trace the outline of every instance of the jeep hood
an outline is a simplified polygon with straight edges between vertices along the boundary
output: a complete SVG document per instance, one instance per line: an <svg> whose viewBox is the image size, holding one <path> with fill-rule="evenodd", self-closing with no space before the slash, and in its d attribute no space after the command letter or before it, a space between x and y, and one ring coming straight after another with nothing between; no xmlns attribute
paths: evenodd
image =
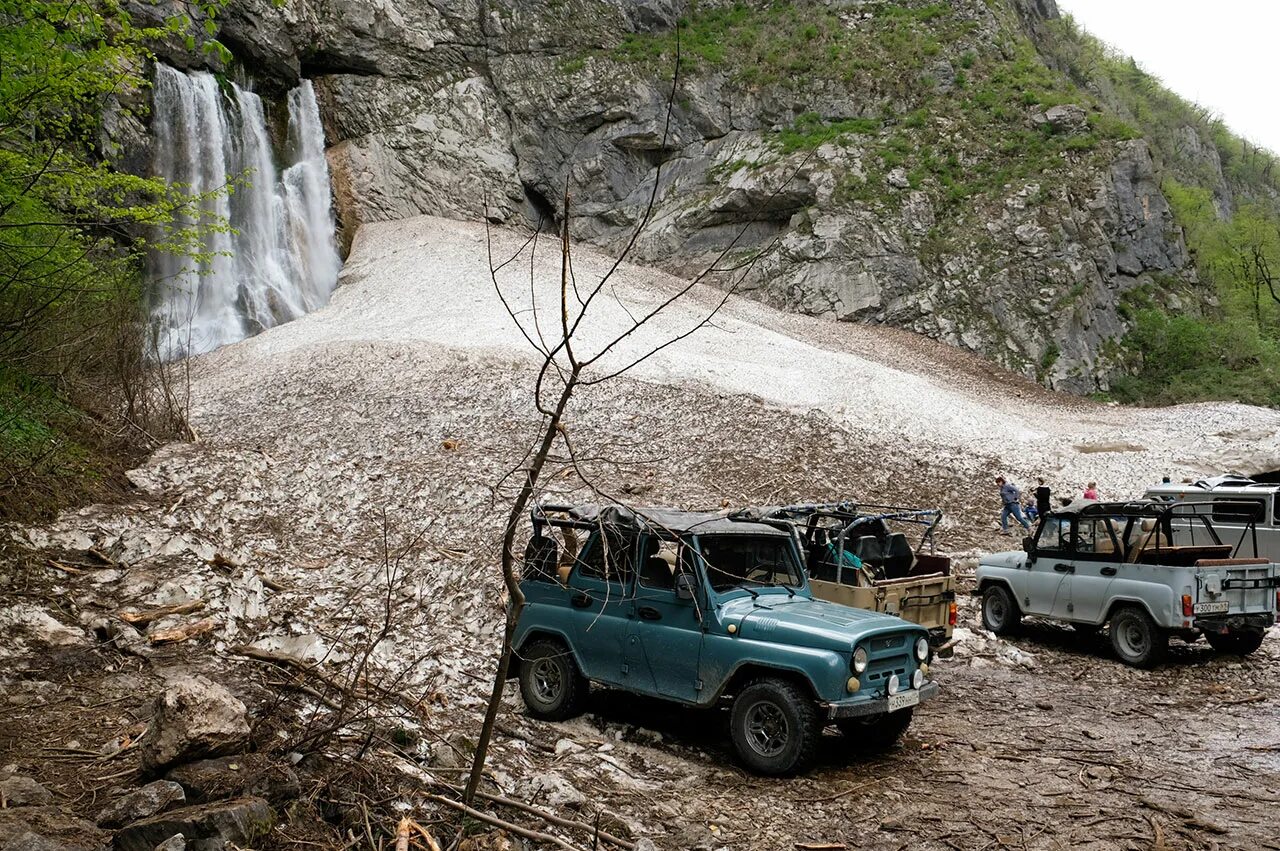
<svg viewBox="0 0 1280 851"><path fill-rule="evenodd" d="M1019 568L1024 565L1027 554L1022 551L1008 551L981 556L979 563L979 567L985 566L1003 568Z"/></svg>
<svg viewBox="0 0 1280 851"><path fill-rule="evenodd" d="M724 604L720 612L722 623L738 625L738 635L743 638L850 653L857 642L869 635L889 631L912 630L923 633L922 629L894 616L801 597L784 598L764 597L757 603L747 598L736 598Z"/></svg>

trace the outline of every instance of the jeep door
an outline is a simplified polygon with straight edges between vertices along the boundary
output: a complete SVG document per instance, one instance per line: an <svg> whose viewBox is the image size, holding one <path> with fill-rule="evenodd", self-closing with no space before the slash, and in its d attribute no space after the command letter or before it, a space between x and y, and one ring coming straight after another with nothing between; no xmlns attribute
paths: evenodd
<svg viewBox="0 0 1280 851"><path fill-rule="evenodd" d="M614 684L621 684L624 661L624 643L633 605L632 600L637 534L609 529L593 533L576 561L568 581L574 638L574 648L584 673L589 679Z"/></svg>
<svg viewBox="0 0 1280 851"><path fill-rule="evenodd" d="M1071 569L1070 560L1073 556L1071 541L1075 522L1073 517L1059 517L1051 515L1039 526L1034 552L1035 559L1026 559L1026 574L1020 577L1021 587L1015 588L1023 612L1032 615L1051 616Z"/></svg>
<svg viewBox="0 0 1280 851"><path fill-rule="evenodd" d="M1124 550L1120 543L1124 529L1117 529L1115 521L1107 517L1085 517L1077 520L1075 533L1072 541L1074 552L1067 561L1071 567L1064 580L1052 615L1060 619L1092 623L1100 622L1106 607L1110 586L1124 562Z"/></svg>
<svg viewBox="0 0 1280 851"><path fill-rule="evenodd" d="M628 688L683 701L696 702L700 689L699 660L703 635L701 613L705 600L678 598L675 577L680 574L696 575L695 560L691 549L683 542L664 540L650 534L641 544L642 559L638 565L633 615L628 627L624 677ZM701 582L694 582L700 590Z"/></svg>

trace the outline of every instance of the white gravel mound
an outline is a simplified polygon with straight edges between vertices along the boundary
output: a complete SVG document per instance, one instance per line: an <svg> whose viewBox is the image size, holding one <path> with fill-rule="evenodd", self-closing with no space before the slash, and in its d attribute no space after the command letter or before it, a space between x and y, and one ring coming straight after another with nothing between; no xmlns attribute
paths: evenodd
<svg viewBox="0 0 1280 851"><path fill-rule="evenodd" d="M938 461L980 453L1000 459L1021 485L1042 474L1065 496L1096 479L1105 497L1132 497L1167 473L1177 479L1233 470L1249 472L1280 467L1280 411L1229 403L1209 403L1161 409L1135 409L1102 405L1042 391L1023 379L980 364L953 349L893 331L786 314L745 298L733 297L711 323L630 371L630 377L661 385L698 386L731 395L748 395L798 411L819 409L863 433L917 445L920 459ZM251 382L262 362L335 343L427 343L488 360L532 359L530 346L507 314L488 274L488 256L504 261L519 252L528 235L435 217L363 225L332 303L323 310L212 354L200 372L198 395L224 396L242 382ZM684 282L665 274L625 264L595 301L579 333L578 353L591 352L678 290ZM669 338L699 325L723 296L720 290L700 285L600 362L597 373L611 371ZM559 245L544 236L535 248L534 278L541 330L551 339L559 320ZM499 275L504 292L531 333L529 248ZM613 261L581 247L575 249L573 269L578 291L584 295Z"/></svg>

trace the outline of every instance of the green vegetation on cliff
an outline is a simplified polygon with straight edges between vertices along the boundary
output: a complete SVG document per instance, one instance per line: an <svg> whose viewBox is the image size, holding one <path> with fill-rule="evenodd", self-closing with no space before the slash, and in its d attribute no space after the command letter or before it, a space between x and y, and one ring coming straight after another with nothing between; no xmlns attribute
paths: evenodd
<svg viewBox="0 0 1280 851"><path fill-rule="evenodd" d="M1275 155L1232 133L1219 118L1170 91L1130 59L1117 54L1064 18L1048 23L1049 36L1040 45L1051 60L1067 69L1072 78L1096 93L1110 111L1140 129L1164 171L1162 187L1193 255L1201 279L1211 284L1216 298L1207 304L1180 302L1176 311L1151 299L1149 293L1134 293L1127 312L1133 328L1123 342L1134 362L1131 374L1115 381L1114 392L1121 400L1161 404L1210 399L1236 399L1257 404L1280 406L1280 162Z"/></svg>
<svg viewBox="0 0 1280 851"><path fill-rule="evenodd" d="M769 2L704 2L692 4L679 29L679 46L687 74L717 73L735 86L773 97L790 90L799 112L772 133L780 157L834 143L861 151L860 166L842 178L838 200L890 214L905 201L901 188L925 191L931 199L937 220L914 249L922 259L967 256L1001 258L985 228L1019 187L1035 188L1027 203L1043 208L1046 224L1068 215L1095 196L1097 175L1106 174L1125 141L1144 138L1156 164L1164 193L1194 260L1194 269L1140 275L1140 290L1123 299L1119 312L1130 331L1102 348L1115 397L1149 404L1220 398L1280 405L1280 264L1280 170L1273 155L1232 134L1221 121L1163 87L1158 80L1082 31L1068 18L1043 19L1022 0L987 0L984 13L960 4L891 0L848 7L796 0ZM676 31L628 34L614 46L593 51L602 58L667 74L677 52ZM971 311L966 320L985 327L989 355L1047 379L1061 351L1046 316L1041 349L1022 355L1003 345L1004 328L980 311ZM1078 285L1052 303L1068 312L1091 295ZM1004 275L1004 260L994 258L982 275ZM958 301L947 306L952 313L969 309ZM735 170L721 165L716 176Z"/></svg>

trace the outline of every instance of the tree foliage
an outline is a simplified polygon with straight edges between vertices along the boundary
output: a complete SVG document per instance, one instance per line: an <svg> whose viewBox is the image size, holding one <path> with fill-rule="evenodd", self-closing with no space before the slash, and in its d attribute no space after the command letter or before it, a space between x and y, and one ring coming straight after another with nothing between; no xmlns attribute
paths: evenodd
<svg viewBox="0 0 1280 851"><path fill-rule="evenodd" d="M0 0L0 376L0 488L15 487L51 459L83 456L64 428L89 394L101 412L121 412L129 423L145 422L144 389L135 386L142 373L142 267L147 250L198 251L201 235L195 228L174 226L187 206L200 203L183 188L121 170L110 151L107 119L119 126L145 111L150 44L200 38L209 50L222 52L217 43L192 26L193 16L212 23L223 0L202 0L158 24L136 25L123 0ZM52 418L43 414L55 407L69 415ZM206 219L200 227L226 227Z"/></svg>

